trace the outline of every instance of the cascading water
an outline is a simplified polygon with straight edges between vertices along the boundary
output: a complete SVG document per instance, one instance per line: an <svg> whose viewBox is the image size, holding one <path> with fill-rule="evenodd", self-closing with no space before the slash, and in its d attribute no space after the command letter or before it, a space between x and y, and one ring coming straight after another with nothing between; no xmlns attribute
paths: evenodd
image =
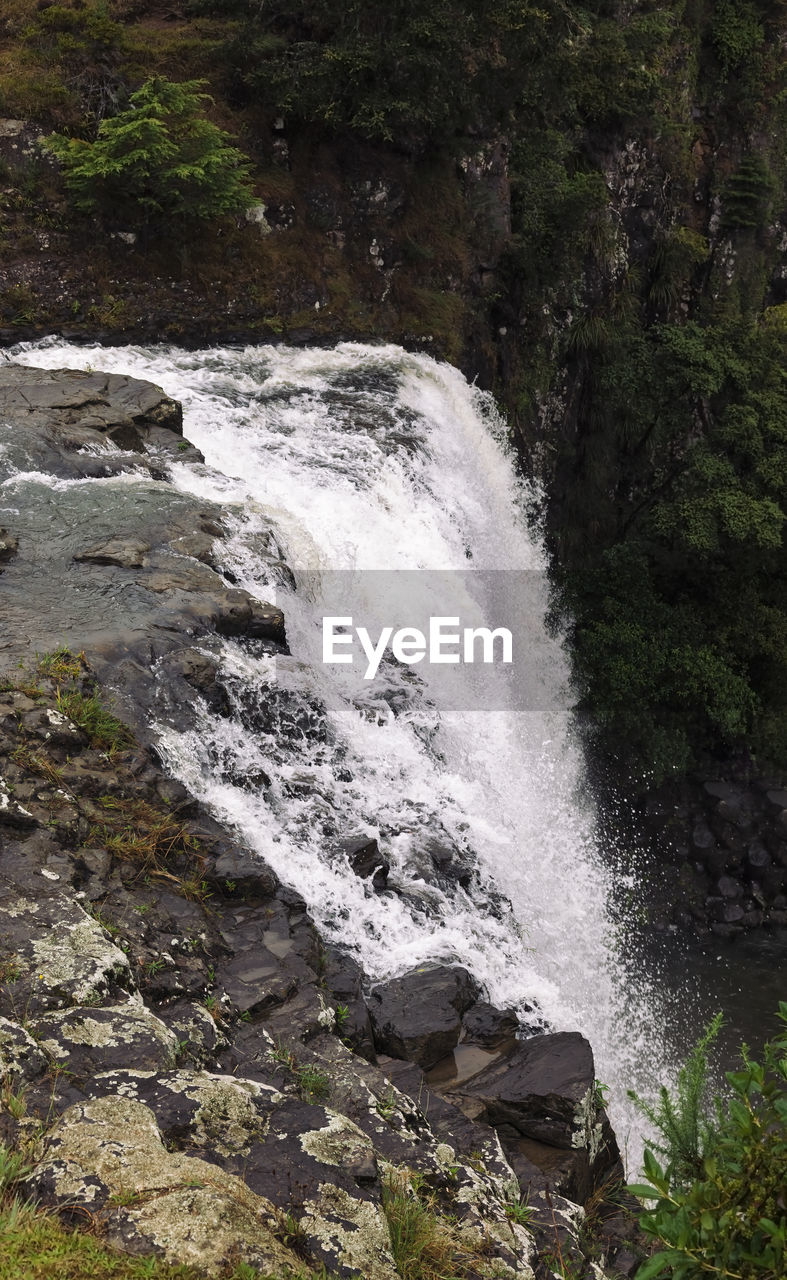
<svg viewBox="0 0 787 1280"><path fill-rule="evenodd" d="M197 730L179 733L162 725L162 747L174 772L304 896L323 934L355 953L372 980L396 974L427 960L459 962L475 973L496 1005L515 1005L526 1022L584 1031L594 1046L598 1077L610 1086L610 1110L633 1169L641 1140L624 1086L649 1086L653 1028L660 1021L653 991L643 992L629 974L608 910L611 870L598 849L579 754L571 735L562 649L547 637L539 575L544 552L525 522L525 498L492 403L450 367L394 347L345 344L329 351L263 347L190 352L161 348L84 348L51 340L15 349L14 359L46 367L99 368L151 379L184 403L185 433L205 454L206 464L173 467L174 486L223 505L232 530L223 565L241 587L284 608L291 656L273 657L254 645L223 641L224 680L234 708L229 719L200 710ZM385 665L384 696L370 696L358 672L321 663L321 614L375 609L376 573L402 571L401 592L428 614L439 573L470 609L485 603L471 597L488 589L489 571L531 571L530 607L520 609L515 623L540 695L535 705L501 702L479 711L471 667L457 674L451 698L425 671ZM374 836L390 864L389 889L379 894L338 852L345 837ZM454 854L465 872L456 879L435 871L434 848ZM270 527L295 582L272 564Z"/></svg>

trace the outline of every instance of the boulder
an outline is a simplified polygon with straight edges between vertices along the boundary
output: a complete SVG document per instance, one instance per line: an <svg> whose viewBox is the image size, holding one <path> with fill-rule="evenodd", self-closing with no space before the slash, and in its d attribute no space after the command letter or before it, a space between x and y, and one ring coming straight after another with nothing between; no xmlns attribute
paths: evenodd
<svg viewBox="0 0 787 1280"><path fill-rule="evenodd" d="M376 839L363 836L350 836L340 841L338 847L339 852L344 854L353 870L362 879L370 879L374 889L381 890L386 886L390 869L390 864L387 858L381 853Z"/></svg>
<svg viewBox="0 0 787 1280"><path fill-rule="evenodd" d="M393 1057L409 1059L427 1070L453 1050L459 1040L462 1029L462 1016L476 1000L479 990L475 981L464 968L439 965L426 965L373 988L367 1003L377 1050Z"/></svg>
<svg viewBox="0 0 787 1280"><path fill-rule="evenodd" d="M511 1056L485 1070L468 1082L461 1091L464 1097L473 1099L483 1106L483 1119L494 1125L510 1124L519 1134L565 1149L574 1148L581 1123L580 1114L593 1098L595 1087L595 1071L591 1045L577 1032L561 1032L537 1036L517 1044Z"/></svg>
<svg viewBox="0 0 787 1280"><path fill-rule="evenodd" d="M489 1049L513 1049L518 1027L518 1019L513 1010L501 1011L494 1006L485 1002L478 1002L465 1013L462 1019L464 1031L463 1041Z"/></svg>
<svg viewBox="0 0 787 1280"><path fill-rule="evenodd" d="M0 962L6 965L6 979L0 991L0 1011L13 1019L20 1017L32 1018L51 1010L86 1003L97 1003L134 989L134 983L127 957L111 940L99 923L86 913L76 901L45 880L27 890L11 882L0 880Z"/></svg>
<svg viewBox="0 0 787 1280"><path fill-rule="evenodd" d="M204 1160L166 1150L152 1110L131 1098L109 1096L69 1107L49 1135L45 1154L28 1179L24 1189L37 1197L42 1206L73 1212L83 1206L100 1227L109 1243L131 1253L155 1251L172 1263L186 1263L211 1273L240 1262L276 1275L298 1270L300 1262L273 1234L278 1221L273 1205L250 1190L241 1179Z"/></svg>
<svg viewBox="0 0 787 1280"><path fill-rule="evenodd" d="M53 1012L33 1020L28 1024L40 1045L55 1063L67 1068L71 1075L83 1080L114 1067L130 1066L140 1070L165 1070L174 1066L178 1047L176 1036L163 1022L141 1004L130 1004L99 1008L74 1008Z"/></svg>

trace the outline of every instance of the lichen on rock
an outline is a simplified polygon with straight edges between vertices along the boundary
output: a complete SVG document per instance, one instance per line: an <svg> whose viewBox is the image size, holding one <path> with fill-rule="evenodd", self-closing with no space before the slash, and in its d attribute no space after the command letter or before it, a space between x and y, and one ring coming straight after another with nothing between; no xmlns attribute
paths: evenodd
<svg viewBox="0 0 787 1280"><path fill-rule="evenodd" d="M132 1252L156 1251L171 1261L189 1263L211 1272L232 1260L243 1261L276 1274L299 1266L297 1258L275 1237L276 1213L271 1203L251 1192L240 1179L203 1160L166 1151L152 1110L135 1100L110 1095L68 1108L51 1133L46 1152L27 1181L27 1188L49 1207L86 1205L99 1220L109 1240Z"/></svg>

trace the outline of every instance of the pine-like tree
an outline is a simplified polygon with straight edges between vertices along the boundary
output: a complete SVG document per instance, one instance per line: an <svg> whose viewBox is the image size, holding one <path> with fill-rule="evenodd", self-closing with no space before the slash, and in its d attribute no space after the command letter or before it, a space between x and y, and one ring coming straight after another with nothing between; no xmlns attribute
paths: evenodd
<svg viewBox="0 0 787 1280"><path fill-rule="evenodd" d="M74 207L126 225L146 227L152 224L195 224L242 211L254 202L249 180L250 166L227 134L206 118L203 107L209 96L201 91L204 81L173 82L163 77L151 77L131 96L129 107L118 115L103 120L94 143L53 133L46 143L61 163Z"/></svg>

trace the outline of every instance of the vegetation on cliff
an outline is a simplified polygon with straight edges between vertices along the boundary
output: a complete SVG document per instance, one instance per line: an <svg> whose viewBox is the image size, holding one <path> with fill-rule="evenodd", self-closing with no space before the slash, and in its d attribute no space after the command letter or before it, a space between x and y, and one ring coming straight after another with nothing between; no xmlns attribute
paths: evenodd
<svg viewBox="0 0 787 1280"><path fill-rule="evenodd" d="M117 221L120 216L125 225L147 227L151 224L178 225L182 235L199 223L242 211L254 202L248 180L249 166L238 150L230 145L228 135L203 116L202 105L207 96L200 92L201 81L175 83L163 77L152 77L130 95L128 108L102 120L93 142L53 133L46 144L61 163L66 185L75 209L99 214L106 220Z"/></svg>
<svg viewBox="0 0 787 1280"><path fill-rule="evenodd" d="M787 481L784 383L786 287L780 262L785 233L784 6L776 0L653 0L526 3L522 0L444 0L428 7L401 0L382 11L369 1L191 0L162 11L150 0L50 4L11 0L0 28L0 110L71 138L58 144L72 189L41 162L9 171L2 252L11 270L0 303L10 333L57 327L190 339L209 333L307 338L386 336L454 360L495 388L509 410L527 465L541 470L549 494L547 526L556 564L557 611L572 633L580 705L596 750L651 782L718 759L780 771L787 765L787 621L784 540ZM171 188L166 199L150 193L128 162L94 183L110 138L121 136L151 75L159 86L204 79L210 96L190 118L217 143L223 129L237 139L273 233L226 215L244 204L245 170L236 160L216 170L197 239L186 254L169 178L155 168L152 185ZM111 217L83 262L76 244L90 240L84 200L131 226L144 203L154 200L160 234L130 248L110 239ZM58 278L47 265L58 247L66 263Z"/></svg>

